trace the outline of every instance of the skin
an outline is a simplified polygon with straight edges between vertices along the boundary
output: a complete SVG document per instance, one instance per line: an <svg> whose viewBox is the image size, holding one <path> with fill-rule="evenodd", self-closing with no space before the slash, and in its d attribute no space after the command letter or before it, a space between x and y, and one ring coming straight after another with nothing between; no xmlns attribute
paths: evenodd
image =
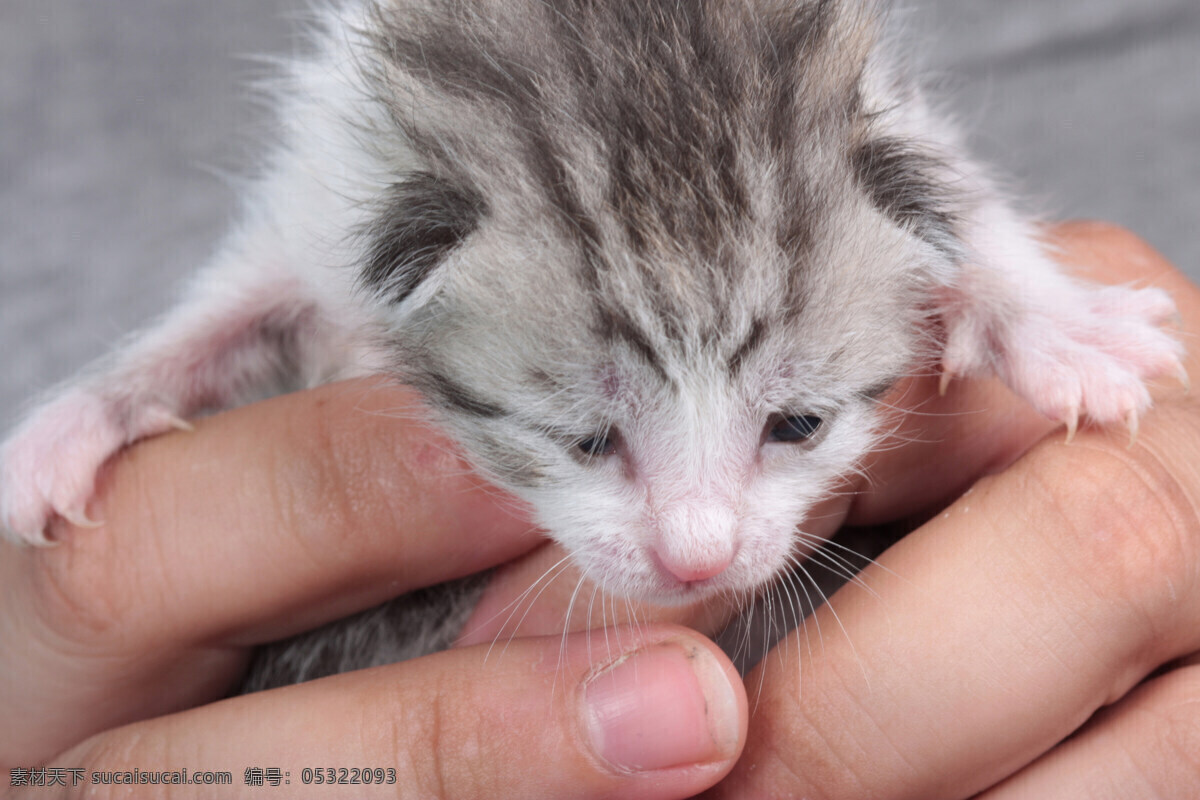
<svg viewBox="0 0 1200 800"><path fill-rule="evenodd" d="M743 684L705 635L721 623L714 609L640 610L636 627L561 636L563 629L588 627L583 609L564 625L563 612L577 581L569 575L550 582L512 637L503 608L559 558L501 498L470 475L435 433L404 419L413 395L369 381L323 387L203 419L194 433L164 435L127 449L104 470L89 515L107 521L99 530L54 529L59 546L39 551L8 546L0 557L0 765L51 764L88 769L229 769L236 780L220 797L262 792L240 784L245 766L279 766L292 772L289 796L345 796L512 797L739 798L1187 797L1200 778L1200 520L1200 407L1178 387L1162 386L1132 448L1124 430L1081 430L1073 444L993 381L958 381L940 398L935 375L899 388L893 400L921 411L902 420L903 448L884 448L867 467L873 482L823 508L828 523L870 524L947 508L890 550L818 612L816 622L779 647ZM240 672L252 645L319 624L408 589L506 562L459 647L435 657L215 703ZM1068 265L1095 281L1151 283L1173 292L1186 331L1200 329L1200 292L1135 236L1107 226L1075 222L1052 232ZM391 787L299 786L303 766L395 766L399 780ZM594 737L596 708L619 708L620 741ZM207 787L182 787L173 796L215 796ZM615 691L638 702L604 706ZM630 764L641 752L657 762Z"/></svg>

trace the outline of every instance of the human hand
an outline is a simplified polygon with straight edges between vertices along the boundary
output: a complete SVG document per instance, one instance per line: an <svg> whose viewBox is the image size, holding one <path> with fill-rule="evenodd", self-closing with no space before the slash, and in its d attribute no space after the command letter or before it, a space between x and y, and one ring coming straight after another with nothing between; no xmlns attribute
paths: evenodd
<svg viewBox="0 0 1200 800"><path fill-rule="evenodd" d="M387 546L396 541L383 536L375 538L382 540L367 546L364 552L371 556L360 563L350 556L345 556L344 560L332 559L334 563L344 568L347 574L335 575L331 572L322 579L320 571L329 569L329 563L316 564L311 560L304 563L309 572L308 580L313 582L305 587L305 581L294 582L296 595L285 592L285 597L271 599L276 606L273 611L257 611L265 618L253 620L253 624L246 626L247 620L225 619L224 628L232 627L238 635L224 640L213 632L213 620L208 620L200 630L187 628L188 623L195 625L196 620L191 620L184 616L182 629L156 627L151 625L148 632L157 632L161 640L147 635L147 630L140 630L137 624L132 624L132 634L129 621L106 619L106 615L117 609L126 611L137 606L130 603L127 596L113 606L102 603L98 614L94 604L95 598L85 598L68 593L65 599L75 601L67 604L73 612L89 612L91 624L98 621L108 624L84 626L93 628L91 633L95 639L101 639L115 632L123 634L118 640L123 642L125 657L110 658L115 654L101 647L101 652L110 657L97 659L98 663L87 664L87 657L75 666L82 666L75 675L65 675L66 680L45 680L49 676L55 676L53 668L43 674L36 669L26 669L25 677L36 672L37 679L32 685L42 684L42 689L54 685L70 687L73 691L71 695L58 698L58 705L46 702L45 691L40 694L36 691L24 698L26 708L40 705L39 711L58 709L58 718L53 714L44 714L36 719L47 724L33 727L35 736L29 741L36 746L38 726L60 731L71 728L77 734L81 725L90 721L95 725L97 717L104 718L106 711L110 719L115 716L118 723L121 718L135 718L166 709L159 707L165 704L166 708L185 706L199 701L188 697L188 691L196 692L203 700L212 694L211 685L197 689L197 674L207 676L209 682L224 685L222 675L238 671L228 665L230 661L235 662L239 668L244 655L246 642L272 638L314 625L326 619L338 616L363 605L369 605L373 602L396 592L402 587L391 580L389 572L403 567L404 560L397 555L403 552L402 548L393 549ZM872 492L860 495L853 507L846 506L825 517L831 520L849 514L852 521L869 522L901 513L908 513L935 501L939 497L951 494L982 471L999 467L1013 458L1048 429L1049 425L991 386L984 384L965 384L952 392L950 397L943 400L930 397L929 387L918 385L908 388L908 401L914 398L924 412L920 418L910 417L910 422L915 421L913 431L919 431L925 444L908 444L903 448L885 453L872 468L871 473L880 484ZM773 655L764 677L764 692L778 690L782 695L782 703L763 703L758 706L764 710L760 718L756 723L754 744L743 763L743 768L755 758L754 753L777 754L786 750L782 747L772 748L771 743L780 731L791 731L794 726L789 721L793 713L803 718L808 713L803 705L805 694L799 693L800 703L789 701L795 688L788 679L780 676L780 669L793 674L791 667L781 667ZM78 553L74 558L63 556L67 563L49 571L49 575L54 579L41 587L44 594L47 587L54 589L61 584L79 591L81 586L97 585L102 589L113 590L112 575L105 570L105 560L94 561L95 553L88 555ZM912 620L904 619L905 628L914 632L920 629L921 620L939 622L944 611L937 599L939 595L919 595L918 610L929 607L924 616L915 615ZM161 657L138 664L136 669L117 670L111 674L107 670L125 665L137 648L131 646L140 641L144 644L158 646L160 642L165 643ZM826 770L826 777L834 783L821 784L816 777L810 785L826 792L826 796L838 796L836 780L854 779L856 772L851 768L840 773L836 770ZM813 674L817 667L822 665L833 670L832 674L836 677L839 664L844 667L847 661L840 662L835 658L828 662L822 661L832 649L833 640L827 640L817 659L805 664L805 677ZM397 472L383 471L374 477L394 478L399 482L412 479L414 473L426 474L429 464L406 462L401 459L400 463L410 466L407 475L403 469ZM1112 232L1081 229L1067 229L1062 234L1070 241L1074 237L1074 245L1078 247L1089 238L1103 240L1105 236L1112 238ZM368 483L361 495L356 495L349 504L356 507L365 502L368 509L380 498L371 498L374 491L380 489L400 489L400 497L404 497L404 486L393 486L381 487L376 484ZM478 550L479 538L472 536L466 546L471 551L463 562L455 563L454 569L447 570L447 574L437 573L442 577L451 577L450 573L460 568L470 571L469 557L472 553L480 555L481 562L473 564L476 569L489 558ZM1195 318L1195 302L1192 298L1190 308L1185 301L1192 290L1184 284L1178 284L1173 287L1185 316ZM773 770L765 768L758 774L766 777L769 796L777 789L786 793L808 790L801 784L781 784L772 788L770 775ZM295 486L306 486L305 480L294 481L297 476L284 470L276 474L280 488L292 492ZM156 503L162 503L164 486L152 487L146 490L154 500L147 505L144 497L138 497L136 491L133 496L136 501L142 501L141 509L153 509ZM765 766L777 768L798 765L802 769L805 765L805 749L801 746L793 750L799 754L795 762L764 761ZM901 468L907 463L923 464L933 450L940 455L933 468L924 465L919 473L906 472ZM750 787L736 781L744 780L740 771L726 787L726 791L734 791L730 787L736 787L735 796L740 796L742 791L756 792L762 786ZM74 547L91 539L93 544L104 541L103 536L97 532L89 532L72 538L72 544L65 547ZM303 457L297 460L286 454L281 454L278 463L286 467L299 465L303 469L312 467ZM858 623L857 618L849 620L848 633L856 646L860 643L860 633L855 633L857 626L862 625L865 630L872 631L866 622ZM166 445L150 443L136 448L119 463L117 469L121 469L120 464L144 454L151 446L162 447ZM112 567L114 558L119 567L121 553L128 557L128 551L112 548L110 544L101 549L109 550L107 567ZM183 576L191 580L184 580L181 585L186 589L194 584L202 586L201 576L205 576L204 568L198 568L195 574ZM888 610L892 608L891 594L885 594L879 603L875 613L890 617ZM319 543L322 539L319 520L302 532L301 539L314 536ZM219 545L215 552L228 554L235 551L240 558L247 555L231 547L231 542L218 538ZM828 708L832 724L836 725L845 717L839 717L837 713L846 713L846 707L834 705ZM115 683L136 687L136 691L118 692L109 696L114 677L119 679ZM210 470L219 470L223 464L234 463L223 459L230 454L226 452L220 457L213 457L209 466ZM891 795L881 793L880 796L908 796L902 780L888 785L898 793ZM9 591L9 597L18 596L29 587L22 589L19 583L6 576L6 589L17 586L16 592ZM502 548L511 546L502 531L495 542L492 536L484 537L490 544L496 544ZM557 618L547 629L553 633L562 630L562 608L558 607ZM877 569L869 572L863 578L871 580L876 588L885 578L879 577ZM1118 250L1128 251L1137 249L1133 242L1118 238ZM493 751L490 759L483 759L484 763L490 764L493 768L506 757ZM109 502L102 492L100 513L110 520L115 519L104 505ZM188 592L169 585L170 591L164 592L169 596L189 597ZM231 520L233 535L243 534L245 529L238 526L244 521L239 518ZM144 574L138 574L136 582L128 577L129 586L119 587L121 591L137 588L136 584L144 579ZM522 632L535 631L539 625L536 613ZM93 705L81 704L80 695L84 701L103 697L111 702ZM223 496L215 493L200 492L192 497L193 503L200 502L207 496ZM218 604L216 619L220 621L222 613L228 617L230 610L227 605ZM352 468L349 474L362 475L363 463L344 465ZM511 581L519 578L521 568L517 567L505 573ZM905 685L900 680L889 684L904 697ZM149 585L160 593L164 593L163 581L150 581ZM272 592L283 587L269 585L261 597L272 598ZM822 772L820 759L811 759L811 764L818 765L810 771L815 775ZM159 513L167 519L178 519L180 514L173 512L165 512L160 509ZM19 687L22 676L19 670L8 688ZM426 507L424 513L446 513L446 508ZM802 653L803 647L793 647L790 652L803 661ZM451 511L468 511L475 506L468 503L461 507L452 507ZM110 483L117 487L128 486L127 481L114 478ZM295 581L295 576L288 576L282 568L276 577ZM928 540L930 534L920 533L909 541ZM337 437L318 436L326 446L331 441L337 441ZM496 514L485 502L481 507L485 508L484 517ZM1042 538L1043 543L1056 541L1051 531ZM326 488L335 487L340 491L346 487L335 481L326 485ZM884 565L891 563L890 559L898 558L894 551L883 559ZM924 789L913 790L916 796L943 796L930 793L921 794ZM373 548L379 548L387 550L382 561ZM964 413L964 412L988 407L989 413ZM909 671L892 669L889 674L909 675ZM502 554L498 552L491 554L497 560L512 554L511 552ZM346 545L349 539L335 537L335 544ZM883 654L876 657L889 659L893 656L884 647ZM912 692L914 701L919 702L924 696L919 692ZM5 559L4 568L10 568L17 559ZM172 612L168 617L177 617L181 611L168 605ZM821 694L821 690L809 688L807 697L812 698L814 693ZM217 625L217 631L228 638L230 632ZM905 578L911 579L918 573L915 569L912 574L899 572ZM543 770L549 762L539 758L538 767ZM28 653L21 655L26 668L30 663ZM347 473L335 466L334 472L344 478ZM188 631L181 638L173 639L172 635L181 631ZM925 777L932 779L943 780L932 771ZM1048 448L1044 446L1030 458L1046 458L1037 454ZM558 652L559 641L556 636L553 640L554 651ZM461 490L469 493L478 490L476 485ZM362 572L364 563L380 571L374 572L370 569ZM863 762L870 766L878 762L866 757ZM530 544L528 539L522 545L514 548L513 553ZM242 430L253 430L257 433L263 433L256 425ZM953 665L961 664L963 660L951 658L949 662ZM413 676L412 685L422 686L421 681ZM313 603L314 599L327 598L327 603ZM154 525L146 525L147 533L154 533ZM236 706L235 710L250 712L250 708ZM995 544L1005 540L988 538L988 542ZM56 550L54 554L46 554L47 558L60 558ZM929 710L945 707L933 702ZM279 407L268 405L277 417ZM1156 413L1161 417L1169 412L1164 408ZM386 457L393 460L396 452L387 452ZM245 716L233 715L229 719L243 720ZM154 460L151 458L149 471L154 473ZM191 650L186 647L180 649L180 642L190 644ZM1155 282L1167 285L1167 280L1160 281L1155 274ZM117 571L117 576L128 576L128 572ZM435 445L432 452L442 454L441 450ZM459 470L457 474L464 479L470 480ZM302 612L286 619L292 611ZM352 565L357 563L359 572L354 572ZM849 659L851 666L857 666L855 659ZM635 796L623 789L623 796ZM346 452L353 454L355 447L349 447ZM855 698L852 694L846 694L847 701ZM919 581L913 580L912 585L923 586ZM166 505L172 506L169 492ZM871 620L871 614L866 612L864 619ZM518 524L512 531L525 529ZM907 432L900 431L901 438L906 438ZM390 468L395 468L395 461L389 461ZM964 620L964 625L970 629L969 620ZM989 675L994 679L997 672L993 670ZM524 775L539 775L536 770ZM371 447L365 447L363 452L370 453ZM10 625L7 633L12 634L14 628ZM203 728L204 718L200 718L199 725ZM1093 438L1106 436L1106 434L1095 434ZM171 570L166 570L163 575L172 575ZM514 763L510 758L507 766L512 767ZM431 451L427 449L424 457L429 457ZM391 512L394 518L397 508L392 508ZM350 488L354 488L356 482L350 481ZM381 588L380 583L387 583L387 588ZM941 674L935 670L928 674L935 675ZM80 713L80 708L87 709L87 713ZM1120 505L1121 497L1113 500ZM838 598L844 598L848 594L844 592ZM205 637L217 637L209 642ZM173 576L168 584L176 583ZM380 574L389 575L385 581ZM810 687L813 681L806 681L806 685ZM29 573L18 571L17 576ZM332 387L321 391L335 391ZM64 639L71 644L71 636ZM12 652L12 648L6 648L4 652ZM200 439L189 441L189 446ZM63 575L59 570L65 570L66 580ZM84 646L83 655L89 655ZM267 530L272 527L268 519ZM219 419L229 420L230 415ZM386 555L391 555L392 560L388 561ZM105 668L96 671L97 665ZM244 494L250 494L253 500L253 493L248 491ZM578 648L568 647L568 652ZM497 581L498 585L503 585L504 581ZM243 630L239 629L239 625L247 627ZM205 634L197 640L197 634ZM960 796L953 793L944 796ZM256 567L261 568L263 563L258 563ZM480 703L486 706L486 702L481 699ZM962 604L955 601L956 608ZM388 494L385 490L385 505ZM150 541L157 541L153 538L146 537ZM198 564L205 563L202 557ZM520 695L527 700L529 695ZM221 533L225 528L213 532ZM860 653L865 649L859 645ZM483 775L489 771L484 767ZM105 597L102 591L98 597ZM419 479L415 485L421 486ZM155 514L150 514L152 522ZM444 524L443 519L436 524ZM160 551L158 558L164 557ZM188 555L195 557L194 551ZM1001 636L1001 644L1006 642ZM300 430L308 429L301 425ZM206 512L214 510L207 507ZM131 564L139 563L134 559ZM305 544L305 550L311 549ZM299 703L302 707L308 703ZM395 535L390 530L388 535ZM931 580L931 585L938 586ZM53 666L62 667L61 663ZM223 704L227 709L230 704ZM246 574L238 573L244 578ZM913 640L920 641L919 636ZM419 501L416 507L421 508ZM926 563L918 558L921 564ZM344 591L351 588L355 591ZM162 473L158 473L161 481ZM210 570L212 565L209 557ZM490 699L496 698L489 694ZM864 701L869 703L869 697ZM293 707L290 701L288 707ZM784 785L791 787L783 789ZM847 614L841 616L849 618ZM558 582L563 585L567 582Z"/></svg>
<svg viewBox="0 0 1200 800"><path fill-rule="evenodd" d="M91 771L231 771L234 787L176 787L177 796L232 796L257 790L242 783L246 767L277 767L289 771L287 797L388 796L456 797L669 798L689 796L716 782L731 767L745 737L746 701L733 667L714 645L687 629L664 625L515 641L489 659L487 647L463 648L431 657L214 703L237 681L253 645L307 629L420 586L472 573L515 557L541 542L536 532L469 472L437 434L409 421L416 399L404 390L359 381L284 397L199 421L196 433L161 436L124 451L103 471L89 515L107 522L97 530L54 530L59 546L46 549L6 547L0 558L0 720L0 764L10 768L48 764ZM304 768L323 778L328 767L373 767L384 785L305 785Z"/></svg>
<svg viewBox="0 0 1200 800"><path fill-rule="evenodd" d="M1200 560L1200 406L1174 387L1165 387L1157 407L1147 415L1133 447L1125 430L1089 430L1066 446L1060 433L1043 441L1001 474L985 478L938 516L888 551L819 611L807 629L824 631L820 645L806 644L797 633L747 677L753 709L749 743L733 774L706 798L984 798L1194 797L1200 777ZM960 477L1003 465L1045 429L994 383L976 383L922 405L925 416L910 419L900 439L921 435L921 442L881 453L867 469L878 483L847 512L850 523L868 524L914 512ZM1057 228L1053 237L1081 274L1105 282L1146 282L1172 291L1187 331L1200 329L1200 292L1136 237L1109 227L1079 222ZM1191 374L1200 361L1192 342Z"/></svg>
<svg viewBox="0 0 1200 800"><path fill-rule="evenodd" d="M888 401L905 410L894 436L865 466L869 481L853 483L814 515L813 535L826 536L842 524L871 525L922 514L966 495L881 557L745 677L753 712L748 746L733 773L710 796L736 798L908 798L1109 797L1192 797L1200 775L1200 666L1183 667L1200 644L1200 530L1194 508L1200 492L1200 408L1177 387L1159 387L1158 407L1146 416L1134 448L1126 430L1085 430L1069 447L1055 424L1041 417L996 381L959 381L941 398L936 374L898 387ZM1185 330L1200 330L1200 292L1136 237L1108 226L1074 222L1052 232L1066 260L1081 277L1108 283L1139 282L1167 288L1178 303ZM522 588L541 576L556 555L539 551L508 567L494 581L467 633L471 641L512 634L502 610ZM523 633L559 631L576 581L569 576L549 586L520 618ZM725 618L714 615L690 622L711 635ZM571 628L586 628L588 620L577 608ZM1167 663L1181 667L1146 681ZM1195 344L1189 372L1200 375Z"/></svg>

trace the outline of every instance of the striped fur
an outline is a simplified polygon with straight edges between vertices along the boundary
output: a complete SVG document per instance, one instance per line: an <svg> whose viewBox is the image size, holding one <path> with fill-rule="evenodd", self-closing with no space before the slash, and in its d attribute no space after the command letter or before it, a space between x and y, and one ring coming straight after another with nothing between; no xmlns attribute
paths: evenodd
<svg viewBox="0 0 1200 800"><path fill-rule="evenodd" d="M1161 292L1085 288L1058 273L1029 222L1012 210L929 107L902 65L875 0L345 0L322 15L311 57L292 63L279 91L280 143L248 192L245 216L179 308L29 416L0 452L0 519L11 534L37 543L54 513L82 523L95 472L113 451L201 411L237 404L280 385L307 385L365 372L385 372L418 388L479 470L529 504L536 519L596 582L611 592L668 603L757 590L786 564L810 510L878 441L878 399L897 379L941 362L947 374L996 372L1049 416L1073 424L1083 410L1101 423L1136 416L1150 405L1143 381L1179 370L1180 345L1157 328L1173 307Z"/></svg>
<svg viewBox="0 0 1200 800"><path fill-rule="evenodd" d="M954 146L907 130L922 107L891 111L903 84L884 51L877 10L865 2L728 0L700 3L603 3L584 0L458 0L372 7L365 26L360 75L386 121L373 129L416 162L404 171L450 196L478 196L481 202L446 204L424 218L429 234L409 233L423 222L404 193L376 205L379 220L368 227L373 254L361 278L384 304L378 316L396 373L425 392L483 470L533 503L542 521L613 587L669 601L678 594L655 575L644 554L661 537L682 536L688 559L714 545L701 535L663 532L672 508L691 497L712 498L753 518L745 552L715 586L746 588L770 579L791 544L787 533L817 496L854 465L873 439L874 397L929 353L931 287L947 282L960 247L956 225L964 199L944 179ZM757 462L764 426L773 415L812 412L827 421L820 442ZM439 241L438 289L414 302L410 275L429 272L431 248L395 252L395 231ZM578 458L573 446L607 430L621 437L625 468ZM629 532L628 540L591 546L602 528ZM438 232L457 231L452 252ZM612 564L638 563L622 574Z"/></svg>

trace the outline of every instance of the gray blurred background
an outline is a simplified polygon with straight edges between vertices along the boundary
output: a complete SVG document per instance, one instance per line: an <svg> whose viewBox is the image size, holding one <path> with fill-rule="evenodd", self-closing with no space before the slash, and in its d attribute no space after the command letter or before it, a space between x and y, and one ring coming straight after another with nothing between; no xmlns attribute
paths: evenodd
<svg viewBox="0 0 1200 800"><path fill-rule="evenodd" d="M0 428L6 428L23 399L76 371L122 336L168 306L183 277L205 260L236 209L234 191L225 177L251 162L270 135L269 118L246 85L270 72L249 56L290 52L298 46L295 20L309 0L4 0L0 5ZM1055 216L1111 219L1137 231L1197 279L1200 275L1200 0L911 0L904 18L923 35L913 39L919 58L973 136L977 153L999 166L1042 212Z"/></svg>

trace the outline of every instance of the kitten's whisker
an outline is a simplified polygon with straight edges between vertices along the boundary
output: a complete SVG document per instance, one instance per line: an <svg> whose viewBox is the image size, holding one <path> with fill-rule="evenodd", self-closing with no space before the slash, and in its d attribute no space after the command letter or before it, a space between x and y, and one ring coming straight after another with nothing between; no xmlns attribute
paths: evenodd
<svg viewBox="0 0 1200 800"><path fill-rule="evenodd" d="M503 633L509 626L521 605L544 580L544 585L532 599L518 623L509 636L509 642L514 636L516 631L532 606L558 574L568 568L569 556L565 556L548 568L523 591L515 598L489 618L479 623L480 628L494 621L507 611L508 613L494 637L484 658L485 664Z"/></svg>
<svg viewBox="0 0 1200 800"><path fill-rule="evenodd" d="M563 565L561 568L556 570L554 576L546 580L543 585L525 606L525 610L515 624L510 632L509 639L505 646L505 652L509 643L518 636L519 630L531 611L544 592L548 589L554 578L566 571L568 567L566 563L569 557L565 557L555 564L555 566ZM521 596L528 594L528 589Z"/></svg>
<svg viewBox="0 0 1200 800"><path fill-rule="evenodd" d="M803 592L807 610L803 616L805 636L810 659L814 657L811 638L808 634L807 621L812 618L818 639L823 649L824 645L823 633L819 619L814 616L820 604L815 602L803 578L807 577L811 582L811 576L804 570L802 562L793 555L788 560L792 568L785 570L784 575L793 587ZM824 596L814 581L813 586L824 602Z"/></svg>
<svg viewBox="0 0 1200 800"><path fill-rule="evenodd" d="M809 540L813 542L822 542L822 549L829 549L838 551L848 556L860 559L864 562L864 566L858 571L859 573L868 566L880 570L897 579L906 580L904 576L874 558L865 555L833 539L820 539L820 537L800 531L797 535L802 539Z"/></svg>
<svg viewBox="0 0 1200 800"><path fill-rule="evenodd" d="M848 631L833 606L820 588L819 585L801 562L795 561L796 567L812 584L822 598L822 605L828 608L830 613L841 630L867 684L868 690L870 689L870 679L864 662L857 650ZM819 624L817 612L815 608L812 617L815 623Z"/></svg>
<svg viewBox="0 0 1200 800"><path fill-rule="evenodd" d="M861 577L861 569L841 555L825 547L815 547L809 555L808 562L820 566L844 581L858 585L877 599L879 594Z"/></svg>
<svg viewBox="0 0 1200 800"><path fill-rule="evenodd" d="M582 588L586 582L586 578L581 574L578 579L575 587L571 594L566 611L563 618L563 627L560 642L559 659L554 681L552 685L552 692L556 685L558 673L565 667L571 622L576 601Z"/></svg>

